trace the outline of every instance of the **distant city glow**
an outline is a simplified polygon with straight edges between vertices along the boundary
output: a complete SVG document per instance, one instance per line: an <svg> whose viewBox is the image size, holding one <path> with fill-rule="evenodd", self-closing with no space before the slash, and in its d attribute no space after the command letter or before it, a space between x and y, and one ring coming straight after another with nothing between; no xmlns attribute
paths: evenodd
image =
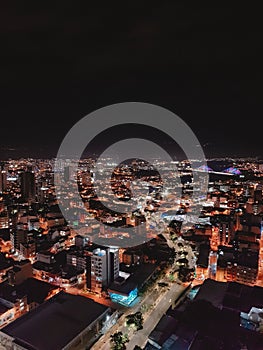
<svg viewBox="0 0 263 350"><path fill-rule="evenodd" d="M225 168L224 172L229 173L236 175L240 175L241 174L240 170L237 170L239 169L232 167L230 167L226 169Z"/></svg>

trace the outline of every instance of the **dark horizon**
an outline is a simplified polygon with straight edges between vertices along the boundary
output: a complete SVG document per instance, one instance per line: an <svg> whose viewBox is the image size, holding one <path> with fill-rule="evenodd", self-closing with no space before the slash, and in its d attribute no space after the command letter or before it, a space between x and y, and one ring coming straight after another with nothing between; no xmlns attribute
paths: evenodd
<svg viewBox="0 0 263 350"><path fill-rule="evenodd" d="M55 156L61 142L66 134L75 123L89 113L110 104L130 101L151 103L167 108L184 120L197 136L207 157L254 157L263 155L260 121L263 104L261 93L262 57L260 53L262 44L262 30L258 13L252 8L220 4L202 8L197 4L189 9L181 2L161 4L153 1L150 8L143 4L129 4L123 9L111 3L101 8L93 3L87 12L67 6L50 9L46 6L39 8L33 3L24 7L18 2L16 8L6 3L0 16L2 44L0 93L2 102L0 106L1 124L0 157L24 156L45 157ZM13 147L16 151L7 151Z"/></svg>

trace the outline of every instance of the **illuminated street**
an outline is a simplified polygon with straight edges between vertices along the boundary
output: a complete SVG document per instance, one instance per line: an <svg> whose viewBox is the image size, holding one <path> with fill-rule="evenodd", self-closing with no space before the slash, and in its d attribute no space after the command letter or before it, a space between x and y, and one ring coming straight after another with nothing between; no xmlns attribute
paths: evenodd
<svg viewBox="0 0 263 350"><path fill-rule="evenodd" d="M154 327L158 322L160 318L173 303L183 291L185 287L182 286L175 283L169 283L169 288L165 288L165 291L158 288L158 291L155 287L152 292L147 293L147 294L136 306L131 309L127 309L125 313L121 317L118 321L117 324L112 327L109 332L102 336L96 344L91 348L94 350L105 349L110 349L110 335L117 331L121 331L125 334L128 333L130 341L127 345L127 349L132 349L136 345L142 345L146 343L148 336ZM150 310L143 315L144 319L143 328L144 329L137 332L130 331L124 324L126 315L131 313L135 313L141 309L143 305L151 306Z"/></svg>
<svg viewBox="0 0 263 350"><path fill-rule="evenodd" d="M130 336L130 340L127 344L127 349L132 350L136 344L142 347L147 343L148 337L162 316L178 297L181 294L185 287L177 284L171 284L170 288L166 292L162 293L156 301L154 305L155 305L152 311L148 314L146 316L144 320L143 329L136 332Z"/></svg>

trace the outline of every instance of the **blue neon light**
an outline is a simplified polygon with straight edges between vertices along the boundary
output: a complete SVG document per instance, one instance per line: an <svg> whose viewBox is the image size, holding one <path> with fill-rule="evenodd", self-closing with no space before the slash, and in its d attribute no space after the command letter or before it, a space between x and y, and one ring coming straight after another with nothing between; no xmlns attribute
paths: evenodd
<svg viewBox="0 0 263 350"><path fill-rule="evenodd" d="M226 169L225 170L224 172L233 174L234 175L240 175L241 173L239 169L232 167L230 167Z"/></svg>
<svg viewBox="0 0 263 350"><path fill-rule="evenodd" d="M137 298L138 294L138 289L136 288L130 292L128 296L124 296L120 294L114 293L109 293L110 295L111 300L114 302L121 304L125 306L128 306Z"/></svg>

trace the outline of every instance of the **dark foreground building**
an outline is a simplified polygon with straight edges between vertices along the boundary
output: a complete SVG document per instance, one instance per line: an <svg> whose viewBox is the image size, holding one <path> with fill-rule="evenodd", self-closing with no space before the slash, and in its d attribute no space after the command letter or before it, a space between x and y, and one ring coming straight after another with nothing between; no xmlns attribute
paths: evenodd
<svg viewBox="0 0 263 350"><path fill-rule="evenodd" d="M96 338L110 313L110 309L87 298L61 292L55 296L2 329L0 333L0 344L7 350L67 350L72 349L83 344L84 348L92 343Z"/></svg>
<svg viewBox="0 0 263 350"><path fill-rule="evenodd" d="M251 350L263 350L263 288L255 286L253 287L235 282L229 282L225 283L207 279L200 287L194 299L191 300L188 298L174 309L170 308L167 312L161 319L150 335L145 349L150 350L156 349L183 350L238 350L242 349Z"/></svg>

